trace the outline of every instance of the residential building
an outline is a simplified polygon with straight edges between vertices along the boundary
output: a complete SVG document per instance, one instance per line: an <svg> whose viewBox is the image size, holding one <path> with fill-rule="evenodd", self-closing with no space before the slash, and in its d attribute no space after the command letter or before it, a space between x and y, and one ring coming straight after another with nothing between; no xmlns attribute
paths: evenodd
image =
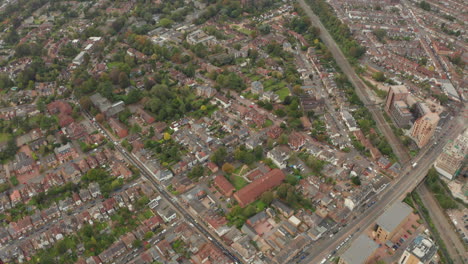
<svg viewBox="0 0 468 264"><path fill-rule="evenodd" d="M393 106L390 110L390 114L394 121L397 126L401 128L404 128L410 125L411 120L413 117L410 111L409 110L408 105L403 101L394 101Z"/></svg>
<svg viewBox="0 0 468 264"><path fill-rule="evenodd" d="M263 84L259 81L255 81L251 83L251 92L254 94L263 94L264 90Z"/></svg>
<svg viewBox="0 0 468 264"><path fill-rule="evenodd" d="M424 147L429 141L434 134L435 130L440 119L439 115L436 113L429 113L420 118L415 121L411 130L411 136L418 146L420 148Z"/></svg>
<svg viewBox="0 0 468 264"><path fill-rule="evenodd" d="M281 169L285 169L287 165L287 161L289 158L289 156L288 151L283 148L281 147L283 146L278 146L268 152L267 154L267 158L271 159L275 165L279 167Z"/></svg>
<svg viewBox="0 0 468 264"><path fill-rule="evenodd" d="M465 130L465 132L457 137L453 142L449 142L444 148L442 152L437 159L434 164L435 169L437 170L439 174L451 180L456 177L459 172L462 165L465 159L468 154L468 130Z"/></svg>
<svg viewBox="0 0 468 264"><path fill-rule="evenodd" d="M197 96L199 96L209 98L213 97L216 93L217 92L214 88L207 86L198 85L197 87L196 85L196 92Z"/></svg>
<svg viewBox="0 0 468 264"><path fill-rule="evenodd" d="M68 143L64 145L54 149L54 152L57 158L57 159L60 163L64 163L67 161L77 158L79 155L69 142Z"/></svg>
<svg viewBox="0 0 468 264"><path fill-rule="evenodd" d="M80 65L83 63L86 52L85 51L81 51L73 60L73 64L75 64L79 66Z"/></svg>
<svg viewBox="0 0 468 264"><path fill-rule="evenodd" d="M267 173L263 176L255 180L235 193L234 197L242 207L243 207L252 202L256 200L260 195L269 190L281 184L285 178L285 174L279 169L274 169Z"/></svg>
<svg viewBox="0 0 468 264"><path fill-rule="evenodd" d="M393 236L398 230L408 219L408 218L412 212L412 208L406 204L402 202L397 202L385 211L376 221L377 227L375 233L375 239L379 242L384 243L388 240L392 238Z"/></svg>
<svg viewBox="0 0 468 264"><path fill-rule="evenodd" d="M368 237L363 234L358 237L346 251L342 254L338 263L341 264L366 264L377 249L380 246Z"/></svg>
<svg viewBox="0 0 468 264"><path fill-rule="evenodd" d="M402 85L399 85L395 86L391 86L388 93L386 100L385 112L390 113L390 111L396 101L406 101L406 99L409 94L408 90L407 90L406 86Z"/></svg>
<svg viewBox="0 0 468 264"><path fill-rule="evenodd" d="M341 112L341 116L349 130L349 131L354 132L352 131L356 131L359 129L357 125L356 121L352 115L346 110L342 109Z"/></svg>
<svg viewBox="0 0 468 264"><path fill-rule="evenodd" d="M275 93L272 91L266 91L268 92L264 92L262 96L262 100L264 100L270 102L275 102L279 100L279 96Z"/></svg>
<svg viewBox="0 0 468 264"><path fill-rule="evenodd" d="M203 30L199 29L187 35L187 42L192 45L195 45L201 43L201 44L205 44L209 46L215 45L217 42L215 37L207 35Z"/></svg>
<svg viewBox="0 0 468 264"><path fill-rule="evenodd" d="M113 118L110 118L109 120L109 124L110 126L117 135L118 136L121 138L123 138L127 136L128 135L128 131L125 126L125 125Z"/></svg>
<svg viewBox="0 0 468 264"><path fill-rule="evenodd" d="M99 109L100 112L104 114L107 118L112 117L116 115L125 109L125 105L123 101L119 101L113 104L106 98L104 98L101 94L97 93L89 97L94 106Z"/></svg>
<svg viewBox="0 0 468 264"><path fill-rule="evenodd" d="M231 103L230 100L226 97L220 94L216 94L214 97L215 101L222 105L225 108L229 107L230 105L231 107Z"/></svg>
<svg viewBox="0 0 468 264"><path fill-rule="evenodd" d="M426 103L421 102L417 102L415 106L415 112L416 118L422 117L423 116L431 112L429 108Z"/></svg>
<svg viewBox="0 0 468 264"><path fill-rule="evenodd" d="M214 180L214 183L215 185L224 196L230 197L233 193L235 190L234 186L222 175L217 175Z"/></svg>
<svg viewBox="0 0 468 264"><path fill-rule="evenodd" d="M292 132L289 137L288 142L288 146L289 144L290 148L296 151L300 150L303 147L307 140L305 136L302 134L298 132Z"/></svg>

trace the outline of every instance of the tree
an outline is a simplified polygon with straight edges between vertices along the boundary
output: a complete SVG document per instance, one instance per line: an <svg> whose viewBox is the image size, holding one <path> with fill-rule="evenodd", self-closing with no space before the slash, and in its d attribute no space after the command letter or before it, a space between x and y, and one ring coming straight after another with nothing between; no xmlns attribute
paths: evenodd
<svg viewBox="0 0 468 264"><path fill-rule="evenodd" d="M135 248L140 248L142 245L142 241L138 239L134 240L132 243L132 247Z"/></svg>
<svg viewBox="0 0 468 264"><path fill-rule="evenodd" d="M271 29L270 25L267 24L263 24L258 27L258 28L261 34L266 35L270 33Z"/></svg>
<svg viewBox="0 0 468 264"><path fill-rule="evenodd" d="M14 84L13 82L8 75L4 73L0 73L0 90L8 89L12 87Z"/></svg>
<svg viewBox="0 0 468 264"><path fill-rule="evenodd" d="M95 118L96 122L101 123L105 120L105 118L103 114L101 113L100 113L96 115Z"/></svg>
<svg viewBox="0 0 468 264"><path fill-rule="evenodd" d="M11 30L5 35L4 40L6 44L11 45L15 44L20 38L18 34L17 30Z"/></svg>
<svg viewBox="0 0 468 264"><path fill-rule="evenodd" d="M142 94L139 90L135 89L132 89L128 94L125 101L126 104L133 104L137 102L142 98Z"/></svg>
<svg viewBox="0 0 468 264"><path fill-rule="evenodd" d="M253 152L255 159L258 161L262 159L263 159L263 147L259 145L259 146L254 147Z"/></svg>
<svg viewBox="0 0 468 264"><path fill-rule="evenodd" d="M90 110L92 103L89 97L88 96L84 96L80 98L79 103L82 108L86 110Z"/></svg>
<svg viewBox="0 0 468 264"><path fill-rule="evenodd" d="M377 81L380 82L384 82L386 79L385 75L383 74L385 73L378 71L380 72L374 72L376 73L372 74L372 78Z"/></svg>
<svg viewBox="0 0 468 264"><path fill-rule="evenodd" d="M227 151L225 147L221 147L215 151L212 155L211 157L211 161L215 163L219 166L221 166L224 162L226 158L227 154Z"/></svg>
<svg viewBox="0 0 468 264"><path fill-rule="evenodd" d="M384 29L375 29L374 31L373 29L373 34L375 35L378 40L378 41L383 43L385 42L385 38L387 35L387 31Z"/></svg>
<svg viewBox="0 0 468 264"><path fill-rule="evenodd" d="M165 132L163 137L165 138L163 139L167 141L171 139L171 135L169 133Z"/></svg>
<svg viewBox="0 0 468 264"><path fill-rule="evenodd" d="M360 186L361 184L360 178L357 176L352 176L351 179L352 183L357 186Z"/></svg>
<svg viewBox="0 0 468 264"><path fill-rule="evenodd" d="M120 72L118 79L119 84L121 88L125 88L129 86L130 84L130 82L128 76L125 72Z"/></svg>
<svg viewBox="0 0 468 264"><path fill-rule="evenodd" d="M159 22L159 26L167 28L170 28L174 22L173 20L166 18L162 18Z"/></svg>
<svg viewBox="0 0 468 264"><path fill-rule="evenodd" d="M20 185L19 184L19 182L16 176L12 176L10 179L11 184L14 186Z"/></svg>
<svg viewBox="0 0 468 264"><path fill-rule="evenodd" d="M421 1L419 4L419 7L424 10L427 11L431 11L431 5L425 1Z"/></svg>
<svg viewBox="0 0 468 264"><path fill-rule="evenodd" d="M200 177L203 176L204 172L204 167L200 165L196 165L196 166L192 168L192 169L187 175L187 177L191 179L195 179Z"/></svg>
<svg viewBox="0 0 468 264"><path fill-rule="evenodd" d="M270 205L274 198L274 193L271 191L267 191L263 193L260 197L260 201L261 201L266 205Z"/></svg>
<svg viewBox="0 0 468 264"><path fill-rule="evenodd" d="M229 174L233 172L234 171L234 167L233 165L229 163L225 163L224 165L223 163L222 169L225 173L229 173Z"/></svg>
<svg viewBox="0 0 468 264"><path fill-rule="evenodd" d="M314 173L319 174L323 168L325 164L324 162L318 159L311 155L307 158L306 163L306 165L310 167L313 171Z"/></svg>
<svg viewBox="0 0 468 264"><path fill-rule="evenodd" d="M124 17L120 17L114 21L111 26L112 26L112 28L116 31L114 32L119 32L125 24L125 22L126 22Z"/></svg>

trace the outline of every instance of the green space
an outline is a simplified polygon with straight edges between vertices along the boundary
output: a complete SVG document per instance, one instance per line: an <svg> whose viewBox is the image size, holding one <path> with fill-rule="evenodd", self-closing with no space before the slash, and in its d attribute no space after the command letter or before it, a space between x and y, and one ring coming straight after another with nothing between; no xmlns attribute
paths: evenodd
<svg viewBox="0 0 468 264"><path fill-rule="evenodd" d="M273 125L273 121L272 121L269 119L267 119L263 125L264 128L269 127Z"/></svg>
<svg viewBox="0 0 468 264"><path fill-rule="evenodd" d="M245 186L249 184L248 183L244 178L240 176L235 176L233 175L229 178L231 178L231 182L236 189L237 190L239 190Z"/></svg>
<svg viewBox="0 0 468 264"><path fill-rule="evenodd" d="M318 16L325 27L341 49L345 55L349 58L351 62L355 62L359 58L365 53L366 49L355 41L348 26L342 22L335 14L333 9L326 1L322 0L306 0L313 12Z"/></svg>
<svg viewBox="0 0 468 264"><path fill-rule="evenodd" d="M8 141L11 137L11 135L7 133L0 133L0 143L2 143Z"/></svg>
<svg viewBox="0 0 468 264"><path fill-rule="evenodd" d="M404 201L407 203L419 212L422 218L426 223L436 243L439 247L438 254L440 257L440 261L445 264L454 264L447 250L447 248L432 220L429 215L429 213L427 209L424 205L422 201L420 196L414 191L412 193L408 194Z"/></svg>
<svg viewBox="0 0 468 264"><path fill-rule="evenodd" d="M445 183L440 178L437 172L433 166L429 171L425 183L431 191L441 207L446 210L449 209L458 209L459 207L457 201L453 198L448 189Z"/></svg>
<svg viewBox="0 0 468 264"><path fill-rule="evenodd" d="M280 97L278 98L282 101L284 101L285 98L290 95L289 89L286 87L284 87L274 92Z"/></svg>

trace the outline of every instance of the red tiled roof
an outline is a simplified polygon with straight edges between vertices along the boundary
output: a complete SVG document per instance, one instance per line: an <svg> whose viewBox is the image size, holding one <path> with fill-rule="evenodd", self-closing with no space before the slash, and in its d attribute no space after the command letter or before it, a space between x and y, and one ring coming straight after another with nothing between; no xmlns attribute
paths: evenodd
<svg viewBox="0 0 468 264"><path fill-rule="evenodd" d="M68 115L72 113L72 108L67 102L63 101L55 101L53 102L48 104L47 107L48 110L50 114L63 114Z"/></svg>
<svg viewBox="0 0 468 264"><path fill-rule="evenodd" d="M264 192L281 184L281 183L285 178L285 174L279 169L273 169L262 177L257 179L234 194L234 198L239 202L240 206L244 207L248 204L254 201Z"/></svg>
<svg viewBox="0 0 468 264"><path fill-rule="evenodd" d="M231 196L233 192L235 189L233 185L222 175L219 175L215 177L214 181L215 185L219 188L222 194L226 196Z"/></svg>

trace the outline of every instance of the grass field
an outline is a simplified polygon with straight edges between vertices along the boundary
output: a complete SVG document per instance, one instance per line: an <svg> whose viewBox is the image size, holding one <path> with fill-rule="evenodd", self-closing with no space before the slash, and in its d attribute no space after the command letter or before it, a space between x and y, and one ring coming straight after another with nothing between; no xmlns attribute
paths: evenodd
<svg viewBox="0 0 468 264"><path fill-rule="evenodd" d="M289 94L289 89L286 87L283 88L275 92L279 97L280 100L283 101L284 101L284 100L290 93Z"/></svg>
<svg viewBox="0 0 468 264"><path fill-rule="evenodd" d="M0 133L0 143L2 143L8 141L10 138L10 134L4 133Z"/></svg>
<svg viewBox="0 0 468 264"><path fill-rule="evenodd" d="M269 127L273 125L273 121L272 121L269 119L267 119L264 124L263 126L264 128Z"/></svg>
<svg viewBox="0 0 468 264"><path fill-rule="evenodd" d="M247 185L248 183L243 177L237 176L232 176L232 183L236 189L237 190L238 190Z"/></svg>

